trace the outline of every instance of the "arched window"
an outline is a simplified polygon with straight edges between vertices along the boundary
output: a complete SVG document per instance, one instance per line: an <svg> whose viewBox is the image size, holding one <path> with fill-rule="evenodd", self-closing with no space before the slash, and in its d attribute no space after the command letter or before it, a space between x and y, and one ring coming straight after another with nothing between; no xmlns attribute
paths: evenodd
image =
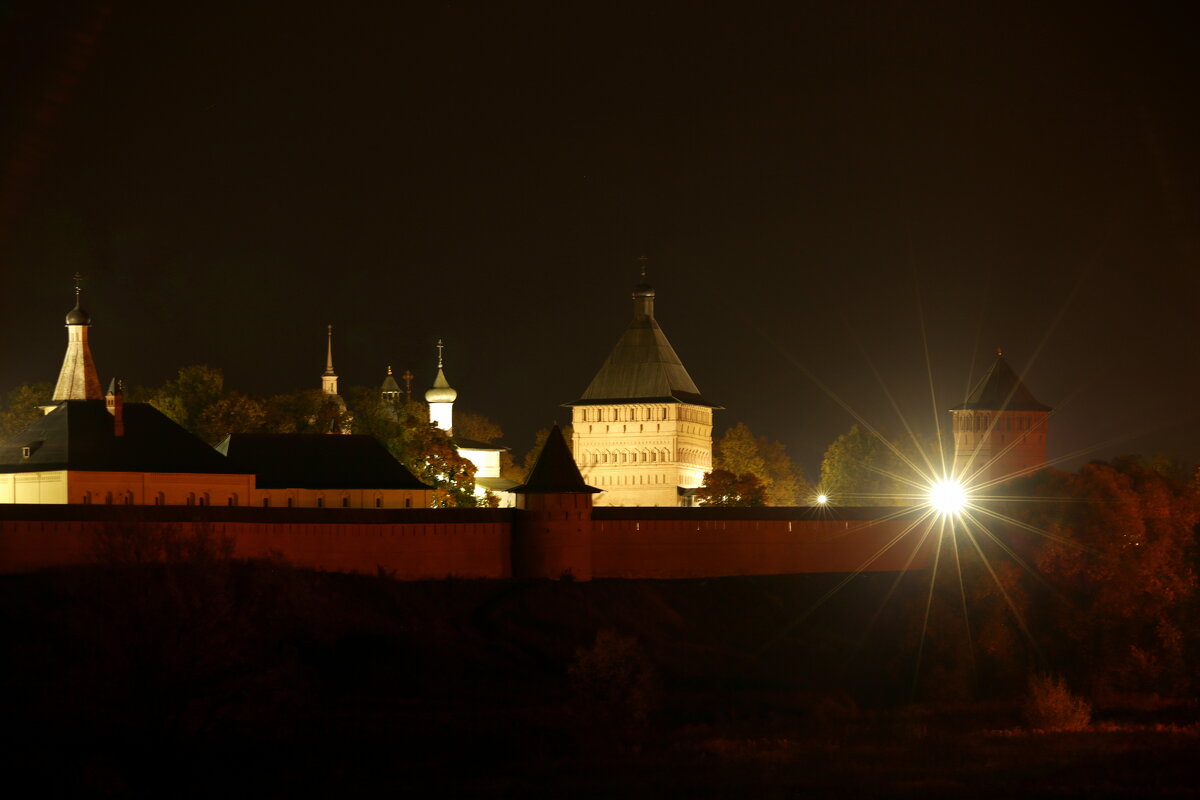
<svg viewBox="0 0 1200 800"><path fill-rule="evenodd" d="M350 499L346 496L343 496L342 501L342 507L345 508L349 507L350 503Z"/></svg>
<svg viewBox="0 0 1200 800"><path fill-rule="evenodd" d="M324 507L324 498L322 497L318 497L316 505L319 509Z"/></svg>
<svg viewBox="0 0 1200 800"><path fill-rule="evenodd" d="M291 508L292 507L294 506L294 498L288 496L287 501L287 507Z"/></svg>
<svg viewBox="0 0 1200 800"><path fill-rule="evenodd" d="M227 500L227 506L236 506L236 496L230 496Z"/></svg>
<svg viewBox="0 0 1200 800"><path fill-rule="evenodd" d="M83 495L83 504L88 504L88 505L92 504L92 500L91 493L89 492Z"/></svg>
<svg viewBox="0 0 1200 800"><path fill-rule="evenodd" d="M405 501L405 508L411 508L412 506L412 499L410 498L406 498Z"/></svg>
<svg viewBox="0 0 1200 800"><path fill-rule="evenodd" d="M196 501L195 494L189 491L186 501L186 505L195 505Z"/></svg>
<svg viewBox="0 0 1200 800"><path fill-rule="evenodd" d="M113 496L111 491L107 492L106 491L105 502L107 505L111 505L113 501Z"/></svg>
<svg viewBox="0 0 1200 800"><path fill-rule="evenodd" d="M163 492L157 492L154 499L154 504L159 506L163 505L165 500Z"/></svg>
<svg viewBox="0 0 1200 800"><path fill-rule="evenodd" d="M262 506L265 508L270 506L270 501L269 497L264 497L262 500Z"/></svg>
<svg viewBox="0 0 1200 800"><path fill-rule="evenodd" d="M375 507L377 508L381 508L382 506L382 498L380 497L376 497L375 500Z"/></svg>

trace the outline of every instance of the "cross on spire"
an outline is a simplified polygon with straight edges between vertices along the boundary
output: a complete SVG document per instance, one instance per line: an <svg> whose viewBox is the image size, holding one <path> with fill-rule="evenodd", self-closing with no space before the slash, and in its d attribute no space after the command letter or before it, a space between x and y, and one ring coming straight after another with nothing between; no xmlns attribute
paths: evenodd
<svg viewBox="0 0 1200 800"><path fill-rule="evenodd" d="M443 368L443 340L439 338L436 345L438 352L438 368L441 369Z"/></svg>
<svg viewBox="0 0 1200 800"><path fill-rule="evenodd" d="M640 256L636 259L640 262L640 273L642 278L645 279L646 275L646 266L647 258L644 254Z"/></svg>
<svg viewBox="0 0 1200 800"><path fill-rule="evenodd" d="M410 370L406 369L402 376L401 376L405 383L406 402L411 402L412 398L411 386L412 384L413 376Z"/></svg>

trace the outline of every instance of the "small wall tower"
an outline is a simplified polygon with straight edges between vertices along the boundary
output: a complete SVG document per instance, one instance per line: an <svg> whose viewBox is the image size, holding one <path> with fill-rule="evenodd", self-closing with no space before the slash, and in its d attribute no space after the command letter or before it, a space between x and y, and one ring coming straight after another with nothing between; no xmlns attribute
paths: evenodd
<svg viewBox="0 0 1200 800"><path fill-rule="evenodd" d="M68 400L98 400L104 398L88 342L88 333L91 323L89 315L80 305L82 275L75 273L75 306L66 316L65 321L68 334L68 345L53 396L53 401L57 403Z"/></svg>
<svg viewBox="0 0 1200 800"><path fill-rule="evenodd" d="M955 452L955 473L973 483L999 481L1026 475L1046 466L1046 440L1050 407L1037 401L1005 359L1001 350L997 349L997 357L990 370L971 392L965 402L951 409Z"/></svg>
<svg viewBox="0 0 1200 800"><path fill-rule="evenodd" d="M587 580L592 579L592 495L600 490L585 483L559 428L555 424L526 483L510 490L516 497L515 506L519 512L513 531L512 556L512 576L519 578L535 578Z"/></svg>

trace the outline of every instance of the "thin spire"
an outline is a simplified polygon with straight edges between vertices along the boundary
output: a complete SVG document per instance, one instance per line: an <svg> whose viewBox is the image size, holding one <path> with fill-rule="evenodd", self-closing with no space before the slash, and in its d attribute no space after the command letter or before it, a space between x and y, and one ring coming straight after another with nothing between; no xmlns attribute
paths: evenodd
<svg viewBox="0 0 1200 800"><path fill-rule="evenodd" d="M77 271L74 275L74 284L76 300L76 307L79 307L81 299L81 286L83 278L82 274Z"/></svg>
<svg viewBox="0 0 1200 800"><path fill-rule="evenodd" d="M335 374L333 366L332 349L332 324L327 325L327 366L324 374L327 376L334 376Z"/></svg>
<svg viewBox="0 0 1200 800"><path fill-rule="evenodd" d="M644 254L639 256L638 260L640 263L640 274L643 281L646 277L646 266L647 258Z"/></svg>
<svg viewBox="0 0 1200 800"><path fill-rule="evenodd" d="M392 367L390 364L387 368L387 375L392 377L393 373Z"/></svg>
<svg viewBox="0 0 1200 800"><path fill-rule="evenodd" d="M437 366L440 371L443 367L443 350L444 346L443 341L440 337L437 341L438 361Z"/></svg>
<svg viewBox="0 0 1200 800"><path fill-rule="evenodd" d="M1001 347L997 347L996 349L996 353L997 357L1003 357L1003 352Z"/></svg>
<svg viewBox="0 0 1200 800"><path fill-rule="evenodd" d="M413 376L410 370L406 369L402 376L401 376L405 383L405 388L406 402L412 402L412 384Z"/></svg>

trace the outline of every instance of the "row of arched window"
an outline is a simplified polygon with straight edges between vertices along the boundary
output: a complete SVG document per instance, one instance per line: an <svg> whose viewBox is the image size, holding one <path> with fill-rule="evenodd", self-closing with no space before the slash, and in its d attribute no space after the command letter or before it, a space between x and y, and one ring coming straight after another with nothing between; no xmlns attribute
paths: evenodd
<svg viewBox="0 0 1200 800"><path fill-rule="evenodd" d="M656 473L648 475L644 474L638 475L600 475L593 480L597 486L619 486L664 484L669 482L668 476Z"/></svg>
<svg viewBox="0 0 1200 800"><path fill-rule="evenodd" d="M669 449L642 449L644 450L591 451L585 455L584 462L595 465L604 464L649 463L667 462L671 460Z"/></svg>
<svg viewBox="0 0 1200 800"><path fill-rule="evenodd" d="M579 421L589 422L612 422L662 420L668 419L668 407L653 408L649 407L611 406L599 407L580 407Z"/></svg>
<svg viewBox="0 0 1200 800"><path fill-rule="evenodd" d="M977 431L997 430L1014 431L1029 430L1040 426L1040 420L1036 421L1032 417L1025 415L1014 415L1001 413L997 415L994 425L990 414L969 414L962 429Z"/></svg>

